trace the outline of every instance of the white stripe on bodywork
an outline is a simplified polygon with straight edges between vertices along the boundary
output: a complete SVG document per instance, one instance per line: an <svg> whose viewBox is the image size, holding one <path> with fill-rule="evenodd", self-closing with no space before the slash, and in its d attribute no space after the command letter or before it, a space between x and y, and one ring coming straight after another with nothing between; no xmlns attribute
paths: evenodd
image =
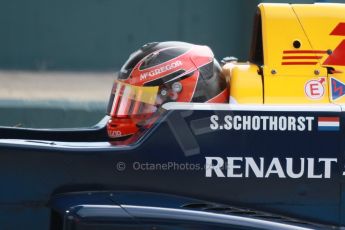
<svg viewBox="0 0 345 230"><path fill-rule="evenodd" d="M225 111L271 111L280 112L299 111L304 112L302 111L309 112L341 112L342 110L341 106L331 104L327 105L323 104L307 105L295 105L291 104L285 105L250 105L236 104L214 103L199 103L177 102L170 102L163 105L163 108L167 110L202 110Z"/></svg>

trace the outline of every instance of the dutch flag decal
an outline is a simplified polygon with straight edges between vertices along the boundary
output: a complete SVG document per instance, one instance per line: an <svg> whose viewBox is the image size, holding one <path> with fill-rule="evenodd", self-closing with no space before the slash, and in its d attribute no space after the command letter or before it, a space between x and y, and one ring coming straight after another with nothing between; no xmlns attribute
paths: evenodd
<svg viewBox="0 0 345 230"><path fill-rule="evenodd" d="M339 131L340 127L340 122L339 117L318 117L318 130L321 131Z"/></svg>

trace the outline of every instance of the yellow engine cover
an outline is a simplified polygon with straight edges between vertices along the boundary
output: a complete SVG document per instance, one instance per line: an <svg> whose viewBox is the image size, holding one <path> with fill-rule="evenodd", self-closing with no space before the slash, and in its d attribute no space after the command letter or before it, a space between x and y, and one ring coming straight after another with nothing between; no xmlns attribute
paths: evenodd
<svg viewBox="0 0 345 230"><path fill-rule="evenodd" d="M229 63L223 66L223 70L224 74L228 77L230 85L230 103L239 104L263 104L263 97L262 78L259 73L259 69L256 65L248 63Z"/></svg>
<svg viewBox="0 0 345 230"><path fill-rule="evenodd" d="M345 97L339 96L342 93L340 88L345 79L345 5L341 4L260 4L259 8L261 16L262 26L262 35L264 59L263 71L264 85L264 104L321 104L333 102L341 103L345 103ZM337 72L336 77L328 74L327 67L331 67ZM334 77L337 84L334 84ZM345 83L344 85L344 95L345 93Z"/></svg>

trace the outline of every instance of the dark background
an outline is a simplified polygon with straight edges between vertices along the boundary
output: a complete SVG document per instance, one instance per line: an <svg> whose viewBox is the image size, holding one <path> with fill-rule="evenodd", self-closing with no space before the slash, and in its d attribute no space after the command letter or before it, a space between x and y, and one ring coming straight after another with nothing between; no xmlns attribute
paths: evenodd
<svg viewBox="0 0 345 230"><path fill-rule="evenodd" d="M155 41L178 40L209 45L214 51L218 59L230 55L238 57L242 60L246 60L249 52L251 37L253 16L260 1L252 0L172 0L168 1L160 0L34 0L27 1L20 0L0 1L0 69L19 70L55 70L110 71L119 69L130 53L145 43ZM287 1L290 2L299 2L312 3L312 1L302 1ZM270 2L285 2L283 1L266 1Z"/></svg>
<svg viewBox="0 0 345 230"><path fill-rule="evenodd" d="M91 126L104 117L109 95L116 73L127 59L129 54L148 42L157 41L178 40L210 46L218 59L228 56L236 56L241 61L247 61L251 42L253 20L258 4L262 1L254 0L28 0L0 0L0 126L12 126L44 128ZM314 3L310 0L296 1L272 0L265 2ZM345 2L345 0L337 0L332 2Z"/></svg>

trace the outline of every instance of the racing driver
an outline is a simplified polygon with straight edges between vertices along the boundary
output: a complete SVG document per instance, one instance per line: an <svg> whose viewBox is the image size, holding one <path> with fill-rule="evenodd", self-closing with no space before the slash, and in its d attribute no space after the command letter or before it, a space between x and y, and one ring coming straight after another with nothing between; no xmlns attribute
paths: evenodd
<svg viewBox="0 0 345 230"><path fill-rule="evenodd" d="M159 116L163 104L170 102L227 103L229 98L226 80L221 71L221 67L215 58L213 52L209 47L182 42L155 42L146 44L130 55L128 59L121 69L117 78L114 83L112 90L107 112L110 118L107 124L107 128L108 136L113 140L122 140L127 138L151 127Z"/></svg>

